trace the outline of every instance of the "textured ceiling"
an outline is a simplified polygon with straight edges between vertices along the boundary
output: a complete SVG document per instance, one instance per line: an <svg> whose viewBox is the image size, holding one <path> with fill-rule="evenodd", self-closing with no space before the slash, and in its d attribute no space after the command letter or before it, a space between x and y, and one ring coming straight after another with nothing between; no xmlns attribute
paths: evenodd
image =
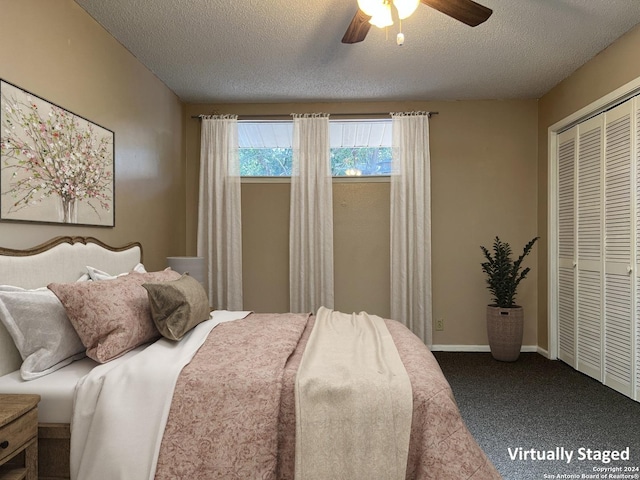
<svg viewBox="0 0 640 480"><path fill-rule="evenodd" d="M356 0L75 0L186 103L405 100L444 100L538 98L622 35L640 22L640 0L477 0L494 11L488 21L474 29L421 4L415 14L403 22L406 43L401 48L395 44L395 26L390 28L388 41L384 30L372 27L364 43L344 45L340 41L357 8Z"/></svg>

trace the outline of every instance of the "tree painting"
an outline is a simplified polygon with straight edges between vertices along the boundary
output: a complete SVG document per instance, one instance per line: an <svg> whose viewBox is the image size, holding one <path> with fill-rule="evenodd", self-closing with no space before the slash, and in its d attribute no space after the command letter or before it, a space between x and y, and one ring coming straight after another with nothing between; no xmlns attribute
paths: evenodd
<svg viewBox="0 0 640 480"><path fill-rule="evenodd" d="M113 227L113 133L66 110L43 100L3 81L0 86L1 102L0 172L1 186L0 206L3 219L23 219L62 223L80 223Z"/></svg>

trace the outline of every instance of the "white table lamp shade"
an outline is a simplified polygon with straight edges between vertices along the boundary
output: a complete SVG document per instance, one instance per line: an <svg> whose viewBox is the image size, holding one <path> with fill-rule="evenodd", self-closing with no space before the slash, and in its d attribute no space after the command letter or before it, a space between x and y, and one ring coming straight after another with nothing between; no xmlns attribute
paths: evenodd
<svg viewBox="0 0 640 480"><path fill-rule="evenodd" d="M181 257L167 257L167 263L170 268L181 274L187 273L195 279L199 281L203 286L206 286L206 265L204 257L191 257L183 256Z"/></svg>

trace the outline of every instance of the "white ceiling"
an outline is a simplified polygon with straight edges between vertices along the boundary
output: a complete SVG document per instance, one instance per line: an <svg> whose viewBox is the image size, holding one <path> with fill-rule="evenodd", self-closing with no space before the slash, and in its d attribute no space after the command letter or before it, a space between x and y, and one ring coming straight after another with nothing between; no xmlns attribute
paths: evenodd
<svg viewBox="0 0 640 480"><path fill-rule="evenodd" d="M640 0L477 0L494 11L488 21L473 29L421 3L415 14L403 22L406 43L400 48L395 43L395 26L389 30L389 39L385 40L385 31L372 27L364 42L352 45L342 44L340 40L357 9L357 0L75 0L186 103L408 100L445 100L538 98L622 35L640 22Z"/></svg>

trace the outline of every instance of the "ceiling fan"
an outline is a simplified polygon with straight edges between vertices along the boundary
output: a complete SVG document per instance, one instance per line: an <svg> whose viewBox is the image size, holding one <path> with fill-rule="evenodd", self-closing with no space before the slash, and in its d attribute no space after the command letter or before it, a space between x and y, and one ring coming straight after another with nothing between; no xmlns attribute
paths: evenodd
<svg viewBox="0 0 640 480"><path fill-rule="evenodd" d="M441 12L472 27L476 26L486 21L492 15L492 10L471 0L420 0L420 2ZM364 40L371 26L370 20L373 18L362 10L361 1L358 1L360 7L348 27L342 39L342 43L352 44L360 42ZM380 1L389 9L391 0Z"/></svg>

